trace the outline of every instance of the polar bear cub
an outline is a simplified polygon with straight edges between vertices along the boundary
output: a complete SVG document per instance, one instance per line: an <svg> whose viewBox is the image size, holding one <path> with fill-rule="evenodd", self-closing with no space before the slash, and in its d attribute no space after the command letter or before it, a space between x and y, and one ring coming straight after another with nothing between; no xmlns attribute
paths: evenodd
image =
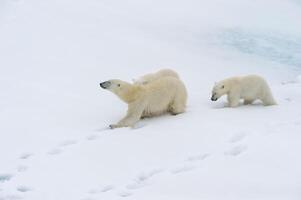
<svg viewBox="0 0 301 200"><path fill-rule="evenodd" d="M143 84L141 85L147 84L160 78L169 76L172 77L179 79L179 75L174 71L170 69L163 69L154 73L150 73L140 77L137 79L133 79L133 82L136 84Z"/></svg>
<svg viewBox="0 0 301 200"><path fill-rule="evenodd" d="M187 92L185 87L182 81L176 78L172 77L163 77L144 85L136 84L132 84L124 81L115 79L107 81L100 83L101 87L110 91L119 97L123 101L128 104L128 108L126 116L122 119L116 124L110 125L110 128L131 127L143 117L149 117L162 114L163 113L168 112L174 115L182 113L185 111L187 99Z"/></svg>
<svg viewBox="0 0 301 200"><path fill-rule="evenodd" d="M214 87L213 86L211 101L217 101L222 95L227 95L227 99L230 107L238 107L240 99L244 99L244 104L250 104L259 98L265 106L274 105L276 104L270 89L266 81L262 77L255 75L247 75L249 76L235 77L229 78L216 83Z"/></svg>

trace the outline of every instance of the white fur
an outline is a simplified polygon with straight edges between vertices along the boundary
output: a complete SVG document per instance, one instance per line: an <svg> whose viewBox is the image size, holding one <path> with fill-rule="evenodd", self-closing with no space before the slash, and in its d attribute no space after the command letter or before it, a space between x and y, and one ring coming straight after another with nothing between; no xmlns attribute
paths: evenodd
<svg viewBox="0 0 301 200"><path fill-rule="evenodd" d="M169 76L172 77L179 79L179 75L174 71L170 69L162 69L157 72L148 74L145 75L133 80L135 84L140 84L144 85L154 81L160 78Z"/></svg>
<svg viewBox="0 0 301 200"><path fill-rule="evenodd" d="M162 113L169 112L174 115L182 113L185 111L186 104L187 98L187 92L185 87L183 83L179 79L172 77L163 77L145 85L133 84L128 83L120 80L110 80L110 85L107 89L114 93L121 99L128 104L128 110L126 116L122 119L116 124L110 125L111 128L115 128L133 126L143 117L149 117L162 114Z"/></svg>
<svg viewBox="0 0 301 200"><path fill-rule="evenodd" d="M242 99L244 100L244 104L250 104L258 99L262 101L265 106L271 105L275 105L277 103L274 99L270 89L266 81L262 77L255 75L247 75L249 76L238 77L234 77L226 79L216 83L212 91L212 100L214 101L224 95L227 95L228 102L230 107L237 107L239 104L239 100Z"/></svg>

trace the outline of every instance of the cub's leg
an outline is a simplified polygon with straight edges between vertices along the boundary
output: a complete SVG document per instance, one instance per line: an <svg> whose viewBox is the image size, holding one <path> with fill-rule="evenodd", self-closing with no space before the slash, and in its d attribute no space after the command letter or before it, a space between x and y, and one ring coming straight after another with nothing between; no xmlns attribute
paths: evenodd
<svg viewBox="0 0 301 200"><path fill-rule="evenodd" d="M265 106L275 105L277 104L272 95L271 92L269 92L263 97L259 99L263 102L264 107Z"/></svg>
<svg viewBox="0 0 301 200"><path fill-rule="evenodd" d="M262 90L262 94L260 98L261 101L263 102L264 106L276 105L277 103L274 98L270 89L268 85L267 85L263 87Z"/></svg>
<svg viewBox="0 0 301 200"><path fill-rule="evenodd" d="M229 94L227 98L228 99L229 107L237 107L239 104L240 97L237 95Z"/></svg>
<svg viewBox="0 0 301 200"><path fill-rule="evenodd" d="M244 105L252 104L255 100L253 99L244 99Z"/></svg>

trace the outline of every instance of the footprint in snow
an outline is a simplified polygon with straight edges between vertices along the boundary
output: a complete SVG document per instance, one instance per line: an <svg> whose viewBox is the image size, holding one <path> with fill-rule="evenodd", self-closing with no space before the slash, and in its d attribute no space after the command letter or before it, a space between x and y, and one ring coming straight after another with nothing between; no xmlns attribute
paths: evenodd
<svg viewBox="0 0 301 200"><path fill-rule="evenodd" d="M104 193L110 191L114 189L114 186L112 185L107 185L99 188L93 189L92 188L89 192L88 190L88 193L93 194Z"/></svg>
<svg viewBox="0 0 301 200"><path fill-rule="evenodd" d="M132 195L133 194L127 191L123 190L122 191L118 191L117 194L118 196L123 197L128 197Z"/></svg>
<svg viewBox="0 0 301 200"><path fill-rule="evenodd" d="M20 165L17 167L17 171L20 172L24 172L28 170L28 167L24 165Z"/></svg>
<svg viewBox="0 0 301 200"><path fill-rule="evenodd" d="M12 174L0 174L0 184L2 182L6 182L10 180L13 176Z"/></svg>
<svg viewBox="0 0 301 200"><path fill-rule="evenodd" d="M61 149L57 148L54 149L48 152L49 155L57 155L62 153L63 151Z"/></svg>
<svg viewBox="0 0 301 200"><path fill-rule="evenodd" d="M191 162L204 160L210 156L210 154L206 153L207 154L202 154L194 156L191 156L187 158L188 159L186 160Z"/></svg>
<svg viewBox="0 0 301 200"><path fill-rule="evenodd" d="M29 187L25 186L18 186L17 188L17 192L18 191L23 193L28 192L33 190Z"/></svg>
<svg viewBox="0 0 301 200"><path fill-rule="evenodd" d="M19 158L21 159L25 159L24 160L29 158L33 156L33 153L24 153L21 155L20 156Z"/></svg>
<svg viewBox="0 0 301 200"><path fill-rule="evenodd" d="M77 143L77 141L75 140L66 140L64 141L59 144L60 147L64 147L73 145Z"/></svg>
<svg viewBox="0 0 301 200"><path fill-rule="evenodd" d="M86 139L90 141L98 139L100 136L96 134L93 134L86 137Z"/></svg>
<svg viewBox="0 0 301 200"><path fill-rule="evenodd" d="M147 183L145 182L134 181L133 183L126 185L126 188L130 190L133 190L141 188L147 185Z"/></svg>
<svg viewBox="0 0 301 200"><path fill-rule="evenodd" d="M237 156L242 153L246 151L247 150L247 146L243 145L238 145L240 146L236 146L229 150L224 152L225 155L233 156Z"/></svg>
<svg viewBox="0 0 301 200"><path fill-rule="evenodd" d="M114 189L114 186L112 185L108 185L106 186L105 186L101 188L101 192L106 192L110 191Z"/></svg>
<svg viewBox="0 0 301 200"><path fill-rule="evenodd" d="M125 187L128 189L138 189L145 186L146 184L147 186L147 181L154 176L158 174L163 172L164 170L165 169L157 168L159 169L154 169L148 172L144 172L140 174L134 179L132 183L129 184Z"/></svg>
<svg viewBox="0 0 301 200"><path fill-rule="evenodd" d="M191 171L197 168L197 166L193 165L182 165L184 166L175 167L175 168L170 170L171 173L173 174L177 174Z"/></svg>
<svg viewBox="0 0 301 200"><path fill-rule="evenodd" d="M240 133L235 134L230 138L229 142L231 143L235 143L243 140L246 136L246 134L242 132Z"/></svg>

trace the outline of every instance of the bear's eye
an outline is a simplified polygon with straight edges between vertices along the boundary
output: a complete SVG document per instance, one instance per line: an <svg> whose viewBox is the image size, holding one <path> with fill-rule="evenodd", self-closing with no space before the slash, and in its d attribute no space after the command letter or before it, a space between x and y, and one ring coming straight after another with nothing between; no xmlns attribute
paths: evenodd
<svg viewBox="0 0 301 200"><path fill-rule="evenodd" d="M117 84L118 87L122 86L120 85L122 84Z"/></svg>
<svg viewBox="0 0 301 200"><path fill-rule="evenodd" d="M222 85L221 88L224 89L224 85Z"/></svg>

